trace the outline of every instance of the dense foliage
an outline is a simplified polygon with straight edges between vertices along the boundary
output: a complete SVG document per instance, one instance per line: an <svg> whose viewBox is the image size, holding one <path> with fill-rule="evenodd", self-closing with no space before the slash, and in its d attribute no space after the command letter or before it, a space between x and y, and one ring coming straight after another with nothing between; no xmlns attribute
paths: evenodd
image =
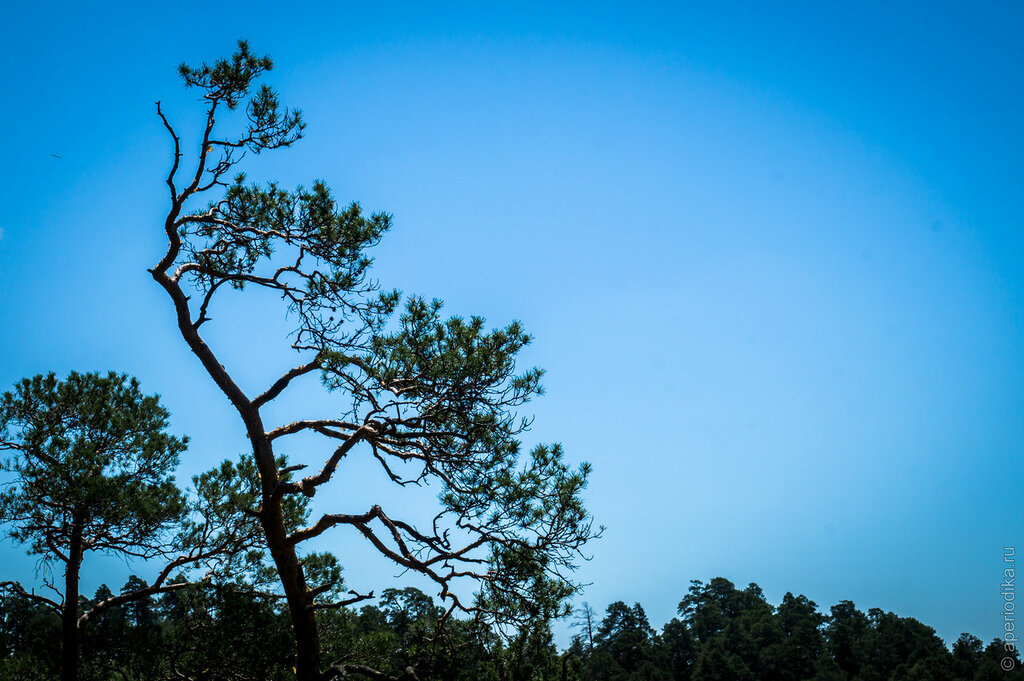
<svg viewBox="0 0 1024 681"><path fill-rule="evenodd" d="M979 681L1024 679L1016 652L1008 653L998 638L987 645L966 633L949 650L930 626L877 609L861 612L849 600L838 603L825 615L806 597L787 594L777 607L768 603L755 583L741 590L723 578L704 583L695 581L679 605L679 615L656 633L639 604L612 603L599 622L588 608L578 619L578 634L566 651L557 651L548 622L537 622L509 637L467 620L453 620L440 636L436 627L444 612L430 597L416 589L388 590L378 605L318 612L325 652L343 659L352 668L407 670L408 678L426 680L561 681ZM288 615L277 599L233 584L207 584L108 609L84 635L82 679L193 679L197 680L292 679L292 649ZM0 678L29 680L54 678L58 664L59 620L53 613L14 592L3 597L0 625ZM102 586L93 599L83 599L83 606L110 597L110 590ZM139 590L139 580L133 576L121 592ZM1007 658L1014 663L1012 672L1001 669Z"/></svg>
<svg viewBox="0 0 1024 681"><path fill-rule="evenodd" d="M117 607L135 608L134 602L186 587L189 583L228 573L241 574L263 556L254 544L256 526L237 511L232 499L242 494L231 463L193 478L195 489L188 495L176 486L173 472L188 441L166 433L169 414L155 395L143 395L137 380L125 374L71 373L62 381L52 373L21 380L12 391L0 395L0 452L7 453L0 466L7 475L0 497L0 521L13 541L41 558L37 564L45 595L13 581L0 581L0 592L10 593L60 617L60 673L62 681L77 681L81 630L93 628L106 610ZM81 603L79 587L84 568L87 573L91 556L98 553L145 561L159 568L151 585L132 579L118 595L107 593L89 603Z"/></svg>

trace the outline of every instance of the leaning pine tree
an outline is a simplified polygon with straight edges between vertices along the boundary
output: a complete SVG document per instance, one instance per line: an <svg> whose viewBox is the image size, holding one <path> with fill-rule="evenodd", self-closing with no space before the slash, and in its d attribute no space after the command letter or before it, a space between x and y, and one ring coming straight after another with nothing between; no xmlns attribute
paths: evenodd
<svg viewBox="0 0 1024 681"><path fill-rule="evenodd" d="M210 65L179 67L185 86L200 91L207 115L193 166L183 178L185 156L180 138L159 105L157 110L174 143L174 159L166 180L171 204L164 223L168 250L150 271L172 301L182 338L237 411L245 427L260 482L257 504L245 511L258 519L287 604L296 641L296 677L303 681L361 674L375 678L415 675L415 670L374 670L347 659L323 660L315 613L337 604L323 601L338 570L324 570L300 545L338 526L351 528L396 565L434 581L446 606L445 619L457 611L496 622L517 622L565 614L565 599L577 589L570 575L594 529L580 497L589 467L569 468L558 445L540 446L521 457L519 437L529 424L514 411L541 391L541 370L516 371L516 354L531 340L518 323L488 331L482 319L442 318L441 303L381 290L368 273L372 261L367 253L391 226L386 213L364 214L357 203L339 206L323 182L288 192L275 184L250 184L235 170L244 155L291 146L303 135L301 113L281 107L274 89L253 83L273 66L269 58L254 56L243 41L234 56ZM266 289L279 295L296 326L289 342L303 359L257 395L245 392L222 360L233 348L215 350L203 336L217 292ZM331 480L344 458L355 455L374 457L394 484L430 484L439 490L438 507L424 528L377 505L360 509L337 508L298 526L288 521L289 500L312 497ZM319 374L325 387L345 397L340 413L281 424L265 425L262 410L303 376ZM300 432L333 440L332 452L314 464L287 466L274 448ZM244 133L225 137L215 130L218 115L243 111ZM194 205L215 191L222 198L197 209ZM290 477L305 468L306 477Z"/></svg>

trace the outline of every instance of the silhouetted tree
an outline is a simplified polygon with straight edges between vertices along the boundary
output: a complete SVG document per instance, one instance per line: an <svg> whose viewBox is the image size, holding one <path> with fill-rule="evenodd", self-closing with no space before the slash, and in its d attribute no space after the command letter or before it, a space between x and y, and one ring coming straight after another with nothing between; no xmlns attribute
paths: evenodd
<svg viewBox="0 0 1024 681"><path fill-rule="evenodd" d="M872 631L869 640L868 652L871 657L869 668L879 677L883 679L904 677L917 663L924 663L932 658L946 657L948 652L943 641L938 637L933 629L912 618L903 618L891 613L873 607L868 613ZM929 667L934 675L940 672L931 665L922 664L922 668Z"/></svg>
<svg viewBox="0 0 1024 681"><path fill-rule="evenodd" d="M814 679L819 670L819 664L824 653L824 640L821 630L825 617L818 612L816 604L803 596L795 596L788 592L774 614L781 634L781 639L767 645L762 651L760 656L763 666L767 673L765 677L766 681L773 679L780 681L802 681Z"/></svg>
<svg viewBox="0 0 1024 681"><path fill-rule="evenodd" d="M575 619L572 626L580 630L580 636L585 646L588 651L593 648L595 631L597 627L597 614L588 602L583 602L581 606L577 609Z"/></svg>
<svg viewBox="0 0 1024 681"><path fill-rule="evenodd" d="M980 639L968 633L963 633L953 645L952 650L952 655L954 662L954 668L957 676L966 679L974 679L982 660L982 654L984 645Z"/></svg>
<svg viewBox="0 0 1024 681"><path fill-rule="evenodd" d="M669 679L666 665L659 655L660 649L658 638L650 625L643 609L638 603L631 607L620 601L609 605L606 614L596 633L594 649L587 662L586 670L590 678L602 681L633 681Z"/></svg>
<svg viewBox="0 0 1024 681"><path fill-rule="evenodd" d="M871 639L871 624L866 615L857 609L852 601L843 601L831 607L831 614L826 627L826 632L829 651L836 664L848 679L857 679L862 669L870 663L871 655L870 643Z"/></svg>
<svg viewBox="0 0 1024 681"><path fill-rule="evenodd" d="M690 630L685 623L674 617L665 626L661 637L663 649L667 660L673 681L688 681L692 678L693 669L697 656L697 645Z"/></svg>
<svg viewBox="0 0 1024 681"><path fill-rule="evenodd" d="M258 519L286 601L296 641L296 675L302 681L365 671L344 661L324 669L316 611L334 606L321 598L332 585L312 582L299 546L338 525L352 528L388 559L435 582L449 614L456 609L480 617L519 621L565 613L560 603L576 589L569 577L584 543L592 536L590 520L579 498L589 469L569 470L558 445L537 447L522 462L518 437L529 424L514 412L540 390L540 370L516 373L516 354L531 340L517 323L489 332L480 318L442 318L441 304L411 297L398 321L391 318L401 301L398 291L381 292L369 275L369 249L378 243L392 223L387 213L365 215L357 203L339 207L325 183L288 192L275 184L249 185L241 174L230 180L242 155L287 147L302 137L304 124L298 111L281 108L275 91L264 85L253 92L255 81L273 67L270 58L255 56L243 41L233 57L197 67L180 66L183 83L201 94L207 110L194 166L182 179L182 142L158 103L157 110L172 139L175 151L166 181L171 202L163 227L168 249L150 271L171 300L181 336L238 413L246 430L261 486L258 504L249 511ZM280 296L296 325L290 345L304 357L258 394L245 391L203 335L217 293L227 290L262 289ZM328 512L304 528L289 528L282 506L292 495L311 497L332 479L340 462L358 447L374 457L394 483L431 482L440 488L440 508L419 526L374 504L367 510ZM340 413L267 427L262 409L302 376L318 373L326 387L348 397ZM333 440L334 451L302 479L286 481L274 447L299 432ZM244 132L226 137L215 129L219 116L242 106ZM206 207L188 208L210 192L224 192ZM460 582L480 588L477 599L466 602Z"/></svg>
<svg viewBox="0 0 1024 681"><path fill-rule="evenodd" d="M695 681L715 681L719 679L732 679L738 681L760 679L763 666L761 654L783 639L782 628L773 615L773 608L765 601L759 586L752 584L740 591L728 579L716 578L705 584L698 581L693 582L687 596L680 602L679 611L698 645L692 677Z"/></svg>
<svg viewBox="0 0 1024 681"><path fill-rule="evenodd" d="M1024 679L1024 670L1021 670L1019 650L1007 650L1003 639L995 638L983 649L982 658L978 670L975 676L975 681L1008 681L1020 679Z"/></svg>

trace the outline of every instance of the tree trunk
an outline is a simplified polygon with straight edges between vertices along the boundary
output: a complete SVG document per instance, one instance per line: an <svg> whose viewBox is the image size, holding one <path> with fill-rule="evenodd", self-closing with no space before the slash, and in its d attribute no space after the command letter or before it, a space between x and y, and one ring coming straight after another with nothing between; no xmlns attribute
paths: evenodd
<svg viewBox="0 0 1024 681"><path fill-rule="evenodd" d="M321 675L321 656L319 634L312 601L294 546L287 541L279 501L267 513L265 509L262 522L266 539L285 593L296 646L295 670L297 681L317 681Z"/></svg>
<svg viewBox="0 0 1024 681"><path fill-rule="evenodd" d="M275 564L286 598L296 646L295 669L297 681L318 681L321 677L321 654L319 634L313 603L295 547L287 538L280 497L274 493L279 478L271 442L266 439L258 412L250 415L246 422L250 427L250 436L257 465L260 470L263 483L263 506L261 514L261 521L267 545Z"/></svg>
<svg viewBox="0 0 1024 681"><path fill-rule="evenodd" d="M241 416L251 443L254 459L261 478L263 506L260 515L261 525L285 593L296 643L295 673L297 681L319 681L321 676L321 659L319 635L312 602L294 545L288 542L280 499L276 494L279 476L271 441L267 438L259 410L234 381L202 338L193 324L188 299L180 287L164 271L174 257L169 256L163 267L151 271L155 279L170 295L175 305L179 330L192 351ZM174 222L178 207L168 217L168 225ZM175 248L172 236L171 254Z"/></svg>
<svg viewBox="0 0 1024 681"><path fill-rule="evenodd" d="M62 636L60 666L60 681L78 681L78 650L79 646L78 613L80 570L83 551L83 520L80 513L76 511L74 515L65 575L64 601L61 614L62 624Z"/></svg>

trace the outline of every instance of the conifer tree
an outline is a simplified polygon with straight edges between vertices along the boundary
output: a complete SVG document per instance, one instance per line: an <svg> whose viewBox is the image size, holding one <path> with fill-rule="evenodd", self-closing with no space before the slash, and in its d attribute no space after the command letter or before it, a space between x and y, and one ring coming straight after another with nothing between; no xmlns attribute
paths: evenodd
<svg viewBox="0 0 1024 681"><path fill-rule="evenodd" d="M18 583L4 582L2 587L61 614L61 679L77 679L80 629L105 609L185 586L182 573L196 565L244 552L245 542L192 516L189 502L174 481L173 472L188 441L166 433L169 415L156 397L142 394L137 380L124 375L71 372L63 382L52 373L23 380L0 398L0 450L10 451L1 468L14 476L10 486L0 494L0 522L8 526L10 536L41 558L45 585L55 598L27 591ZM84 559L93 552L138 559L163 559L162 567L153 583L133 582L133 589L92 602L84 611L80 606L80 581ZM218 503L208 497L202 507L209 510ZM60 582L52 577L55 566L64 573Z"/></svg>
<svg viewBox="0 0 1024 681"><path fill-rule="evenodd" d="M541 390L540 369L516 370L516 355L531 339L517 322L489 331L481 318L443 317L441 303L384 290L370 277L371 250L392 226L389 214L366 214L357 203L339 204L323 181L290 192L275 184L250 184L237 168L242 157L291 146L303 135L305 124L299 111L282 107L273 88L255 83L274 66L268 57L257 57L243 40L230 58L178 70L186 86L199 93L206 108L201 138L185 145L158 102L157 111L173 142L174 152L166 182L170 204L163 226L167 249L149 272L169 297L182 338L235 409L246 431L261 487L258 501L247 511L259 521L289 612L296 641L295 674L302 681L370 671L342 660L323 662L315 612L338 605L324 599L333 583L314 580L301 544L334 528L348 528L394 564L433 581L446 608L442 621L457 610L485 619L521 621L565 613L563 601L577 588L570 577L583 545L594 533L580 497L589 468L570 469L558 445L539 446L522 456L519 437L530 423L515 412ZM245 390L231 367L233 346L213 346L205 335L213 306L232 302L222 294L233 290L244 295L259 289L278 295L295 327L287 342L302 358L259 393ZM301 528L287 523L285 506L291 497L310 498L331 481L347 457L372 457L395 485L429 484L438 490L439 507L423 520L396 517L381 504L352 510L340 499ZM264 408L304 377L318 375L326 388L344 399L338 412L279 424L266 424ZM330 455L284 467L275 451L296 434L316 434L332 444ZM222 133L216 124L233 111L242 121L242 133ZM291 480L285 474L308 468L308 475Z"/></svg>

